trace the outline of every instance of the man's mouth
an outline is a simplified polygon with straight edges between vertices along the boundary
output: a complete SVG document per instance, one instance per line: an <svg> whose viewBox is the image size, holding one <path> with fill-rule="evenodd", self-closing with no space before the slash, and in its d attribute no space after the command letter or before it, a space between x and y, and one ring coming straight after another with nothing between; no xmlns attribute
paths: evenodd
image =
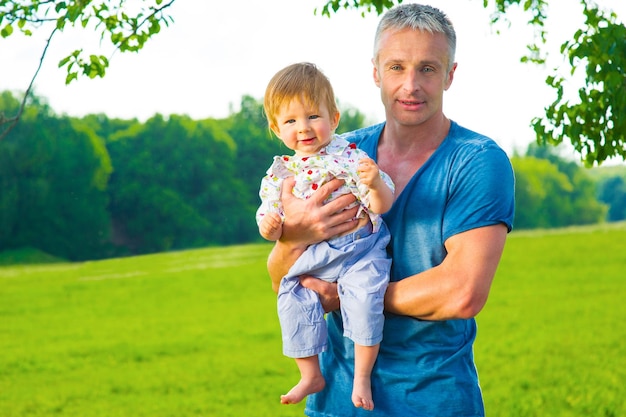
<svg viewBox="0 0 626 417"><path fill-rule="evenodd" d="M398 100L400 103L406 106L416 106L424 103L423 101L411 100Z"/></svg>

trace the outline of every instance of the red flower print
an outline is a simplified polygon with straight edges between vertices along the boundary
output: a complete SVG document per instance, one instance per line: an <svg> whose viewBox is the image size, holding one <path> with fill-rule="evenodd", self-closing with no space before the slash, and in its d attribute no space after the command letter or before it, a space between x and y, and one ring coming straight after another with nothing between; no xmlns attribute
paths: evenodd
<svg viewBox="0 0 626 417"><path fill-rule="evenodd" d="M354 143L350 143L349 146L349 148L354 149L358 148L356 147L358 146Z"/></svg>
<svg viewBox="0 0 626 417"><path fill-rule="evenodd" d="M313 183L312 186L312 188L314 191L318 189L318 185L317 183Z"/></svg>

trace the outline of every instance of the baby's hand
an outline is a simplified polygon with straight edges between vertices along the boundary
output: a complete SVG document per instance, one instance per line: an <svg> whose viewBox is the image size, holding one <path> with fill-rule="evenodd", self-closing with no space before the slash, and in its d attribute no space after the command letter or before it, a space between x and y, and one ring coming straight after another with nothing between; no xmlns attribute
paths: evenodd
<svg viewBox="0 0 626 417"><path fill-rule="evenodd" d="M378 185L378 182L382 180L377 164L370 158L364 158L359 161L358 172L361 182L369 188L372 188Z"/></svg>
<svg viewBox="0 0 626 417"><path fill-rule="evenodd" d="M282 220L279 214L274 212L270 212L265 215L259 225L259 231L262 237L267 240L274 241L278 240L281 236L282 232Z"/></svg>

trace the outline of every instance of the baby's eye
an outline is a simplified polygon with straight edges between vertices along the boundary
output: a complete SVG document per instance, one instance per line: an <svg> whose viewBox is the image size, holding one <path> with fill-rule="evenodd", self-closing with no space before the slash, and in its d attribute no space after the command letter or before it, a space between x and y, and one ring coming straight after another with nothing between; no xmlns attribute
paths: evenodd
<svg viewBox="0 0 626 417"><path fill-rule="evenodd" d="M314 120L320 117L319 115L313 115L309 116L309 119Z"/></svg>
<svg viewBox="0 0 626 417"><path fill-rule="evenodd" d="M295 123L295 119L288 119L287 121L286 119L284 123L286 124L290 124Z"/></svg>

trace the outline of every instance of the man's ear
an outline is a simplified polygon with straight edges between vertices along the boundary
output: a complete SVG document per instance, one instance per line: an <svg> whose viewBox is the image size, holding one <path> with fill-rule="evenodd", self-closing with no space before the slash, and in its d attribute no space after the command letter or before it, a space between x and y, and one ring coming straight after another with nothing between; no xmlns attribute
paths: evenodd
<svg viewBox="0 0 626 417"><path fill-rule="evenodd" d="M444 86L444 90L447 91L450 87L454 78L455 71L457 67L457 62L453 63L451 70L448 73L446 82Z"/></svg>
<svg viewBox="0 0 626 417"><path fill-rule="evenodd" d="M373 65L373 78L376 85L376 86L380 88L380 80L376 63L374 58L373 57L371 61Z"/></svg>

